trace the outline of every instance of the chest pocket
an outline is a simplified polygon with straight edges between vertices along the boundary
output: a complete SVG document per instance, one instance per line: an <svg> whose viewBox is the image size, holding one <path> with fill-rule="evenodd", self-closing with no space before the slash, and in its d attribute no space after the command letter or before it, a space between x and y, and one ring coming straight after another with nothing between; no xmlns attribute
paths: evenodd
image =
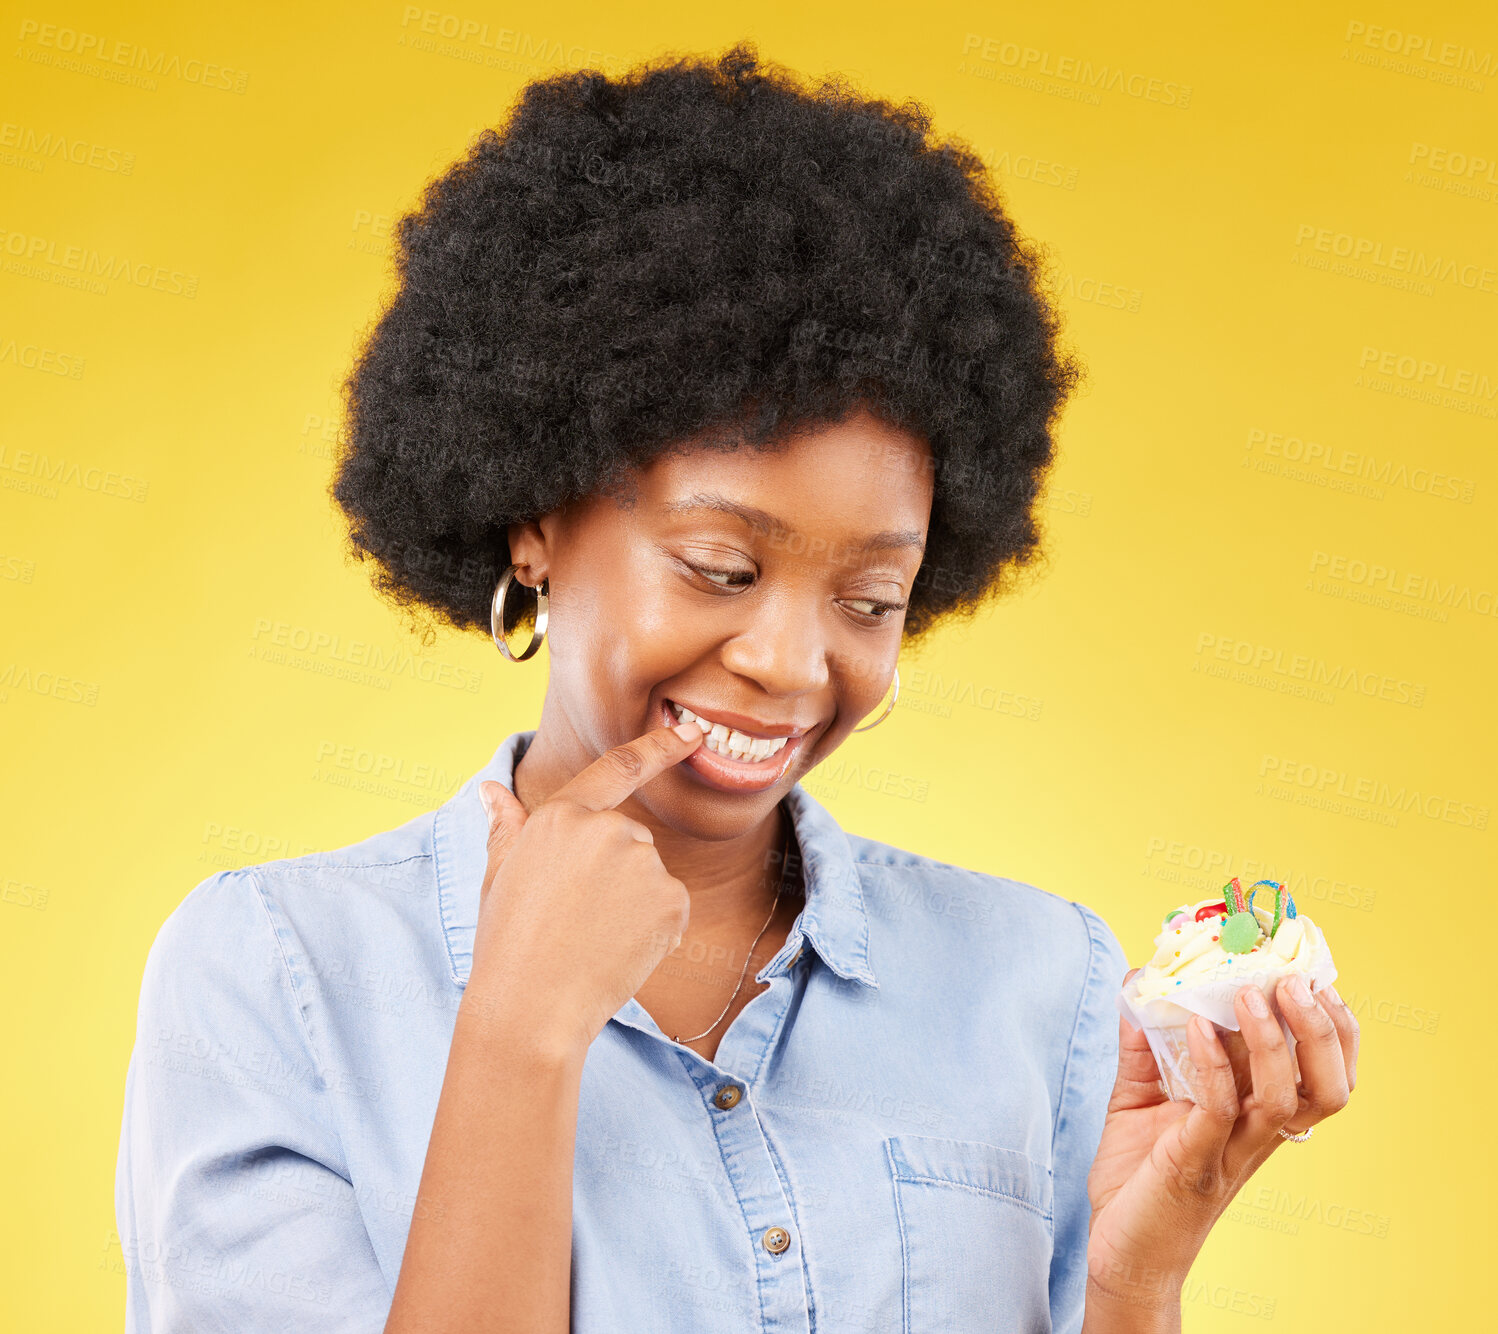
<svg viewBox="0 0 1498 1334"><path fill-rule="evenodd" d="M904 1317L901 1334L966 1334L1002 1330L1014 1334L1050 1334L1049 1275L1054 1236L1052 1172L1020 1151L983 1142L898 1134L884 1139L901 1238Z"/></svg>

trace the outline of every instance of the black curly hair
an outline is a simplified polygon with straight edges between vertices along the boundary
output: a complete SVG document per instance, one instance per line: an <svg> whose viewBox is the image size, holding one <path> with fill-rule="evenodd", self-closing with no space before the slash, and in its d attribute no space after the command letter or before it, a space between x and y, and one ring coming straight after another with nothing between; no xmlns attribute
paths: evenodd
<svg viewBox="0 0 1498 1334"><path fill-rule="evenodd" d="M860 407L928 442L933 458L933 501L926 552L905 614L904 641L911 644L939 619L972 614L1041 552L1035 502L1054 457L1053 424L1083 371L1059 346L1059 321L1045 291L1043 251L1018 236L978 155L960 140L932 141L930 116L919 103L863 99L834 74L809 87L741 41L717 58L660 56L613 80L590 68L529 83L502 128L485 130L396 225L398 289L366 337L343 387L347 412L330 494L349 519L349 553L376 562L376 586L433 639L431 619L488 633L491 590L509 559L507 527L594 492L627 494L629 471L677 447L777 448L790 432L838 422Z"/></svg>

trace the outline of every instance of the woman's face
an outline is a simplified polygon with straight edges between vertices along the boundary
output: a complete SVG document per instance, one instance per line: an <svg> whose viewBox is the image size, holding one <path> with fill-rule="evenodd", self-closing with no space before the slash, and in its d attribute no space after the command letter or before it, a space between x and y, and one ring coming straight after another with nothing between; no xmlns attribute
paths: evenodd
<svg viewBox="0 0 1498 1334"><path fill-rule="evenodd" d="M709 744L640 789L633 800L664 826L707 839L734 837L763 820L794 783L834 751L884 700L896 664L907 602L922 558L932 500L931 452L925 442L861 411L838 425L801 435L779 451L705 449L667 455L639 472L636 503L623 509L613 497L596 496L510 530L511 552L529 585L548 578L550 675L542 722L547 741L575 772L610 748L679 719L672 704L736 728L754 742L752 755L708 754Z"/></svg>

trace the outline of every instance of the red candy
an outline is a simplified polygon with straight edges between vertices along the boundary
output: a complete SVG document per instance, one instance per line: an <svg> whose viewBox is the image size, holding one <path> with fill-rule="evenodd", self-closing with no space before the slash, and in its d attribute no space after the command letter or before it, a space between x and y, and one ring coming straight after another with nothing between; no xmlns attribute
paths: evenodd
<svg viewBox="0 0 1498 1334"><path fill-rule="evenodd" d="M1195 920L1199 922L1203 921L1208 917L1219 913L1226 914L1228 905L1224 902L1213 905L1205 905L1196 912Z"/></svg>

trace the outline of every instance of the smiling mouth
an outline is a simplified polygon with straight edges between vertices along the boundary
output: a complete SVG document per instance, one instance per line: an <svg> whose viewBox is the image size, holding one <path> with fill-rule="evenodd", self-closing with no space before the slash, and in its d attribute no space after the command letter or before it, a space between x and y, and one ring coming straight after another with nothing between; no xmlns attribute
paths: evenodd
<svg viewBox="0 0 1498 1334"><path fill-rule="evenodd" d="M730 760L746 764L766 763L776 758L793 738L783 737L757 737L712 721L669 699L665 703L674 721L693 720L704 730L704 746L718 755Z"/></svg>

